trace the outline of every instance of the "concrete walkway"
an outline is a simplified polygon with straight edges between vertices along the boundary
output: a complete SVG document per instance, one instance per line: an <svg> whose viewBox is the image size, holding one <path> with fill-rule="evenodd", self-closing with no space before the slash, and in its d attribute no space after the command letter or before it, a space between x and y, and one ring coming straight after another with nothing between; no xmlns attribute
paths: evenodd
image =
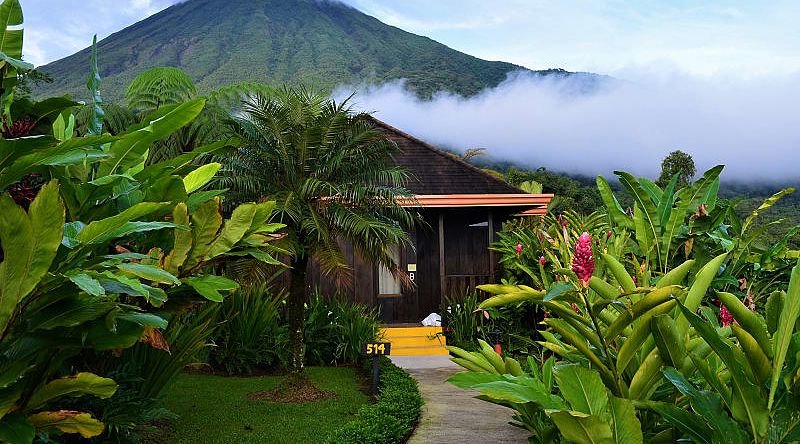
<svg viewBox="0 0 800 444"><path fill-rule="evenodd" d="M472 398L479 393L461 389L446 382L447 378L463 369L450 361L448 356L415 356L411 357L392 357L392 362L405 369L418 381L421 393L425 401L419 425L410 439L408 444L447 444L526 443L530 434L526 431L508 424L513 413L510 409Z"/></svg>

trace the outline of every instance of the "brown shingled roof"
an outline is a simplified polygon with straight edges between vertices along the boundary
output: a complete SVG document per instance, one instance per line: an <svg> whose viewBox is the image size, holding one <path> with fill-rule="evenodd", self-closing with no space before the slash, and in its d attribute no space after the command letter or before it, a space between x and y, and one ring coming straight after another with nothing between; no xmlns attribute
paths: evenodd
<svg viewBox="0 0 800 444"><path fill-rule="evenodd" d="M386 131L388 138L396 143L401 150L401 154L395 156L396 163L411 172L412 178L406 186L411 192L418 195L459 194L525 194L523 191L497 178L462 160L373 117L376 126Z"/></svg>

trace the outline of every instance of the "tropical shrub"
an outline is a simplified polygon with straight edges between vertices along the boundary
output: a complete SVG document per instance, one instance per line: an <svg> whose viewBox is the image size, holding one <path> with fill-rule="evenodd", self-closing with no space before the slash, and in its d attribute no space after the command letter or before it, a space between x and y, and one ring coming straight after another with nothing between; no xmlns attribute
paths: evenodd
<svg viewBox="0 0 800 444"><path fill-rule="evenodd" d="M505 353L511 356L537 355L542 349L536 342L537 338L536 327L539 318L536 306L528 304L516 304L503 307L479 308L482 298L478 291L473 291L461 296L445 296L443 305L440 311L442 315L443 334L446 338L446 343L463 349L474 350L478 348L476 340L480 339L493 344L499 340Z"/></svg>
<svg viewBox="0 0 800 444"><path fill-rule="evenodd" d="M274 293L264 285L257 285L241 289L228 297L214 315L218 324L213 336L214 346L210 349L209 362L214 368L222 369L229 374L251 374L257 370L285 368L288 361L286 350L286 340L287 334L285 322L284 293Z"/></svg>
<svg viewBox="0 0 800 444"><path fill-rule="evenodd" d="M387 358L381 358L380 362L381 378L377 403L363 407L358 411L356 419L346 424L329 437L325 442L338 444L361 443L390 444L401 443L410 434L419 418L424 403L418 389L417 382L404 370L396 366ZM364 366L372 365L371 361Z"/></svg>
<svg viewBox="0 0 800 444"><path fill-rule="evenodd" d="M307 305L305 326L306 358L309 364L316 365L356 364L362 360L361 349L363 343L380 339L380 316L377 309L350 302L344 297L338 296L326 297L317 291L310 299Z"/></svg>
<svg viewBox="0 0 800 444"><path fill-rule="evenodd" d="M618 173L638 206L630 212L623 211L598 179L602 194L609 205L609 231L575 236L564 218L559 224L562 230L554 236L545 228L532 233L531 242L543 252L537 266L520 262L515 269L524 272L528 285L509 282L479 287L495 295L480 304L481 309L528 303L539 305L547 314L539 343L561 361L555 368L575 365L591 369L605 390L592 392L592 402L638 408L634 419L643 426L640 433L612 442L675 441L684 437L712 443L715 432L739 442L790 442L799 410L790 403L795 365L789 348L797 319L782 305L791 299L780 291L796 291L797 280L784 271L796 253L780 247L764 250L754 244L747 226L790 189L773 197L736 228L726 231L738 237L722 237L732 213L723 203L712 207L719 168L709 171L697 183L676 191L673 184L662 190L645 179L635 180L625 173ZM580 410L569 400L563 405L575 411L566 416L555 413L564 410L539 398L530 398L552 420L565 440L588 443L618 429L613 411L591 418L596 413ZM503 377L502 385L510 397L532 396L531 387ZM770 256L770 266L757 265L768 251L781 251ZM518 257L530 246L518 244L511 253ZM474 372L481 372L473 363L453 359ZM563 381L556 380L556 390L564 396ZM546 385L539 395L552 393ZM576 430L589 430L587 435L575 434ZM630 426L630 415L625 413L625 422ZM769 283L758 281L768 275ZM659 225L656 220L671 222Z"/></svg>
<svg viewBox="0 0 800 444"><path fill-rule="evenodd" d="M142 341L166 355L170 344L162 334L172 313L180 312L199 300L219 301L238 284L209 271L227 256L250 256L275 263L267 244L281 225L267 223L275 203L241 204L226 221L220 210L219 191L200 191L219 169L219 164L192 165L198 154L217 150L222 144L200 149L144 169L149 146L191 122L204 107L202 99L162 108L140 124L116 136L100 134L102 114L96 81L90 81L95 98L89 137L74 137L73 102L65 99L10 103L5 109L5 128L0 145L0 332L0 440L12 443L31 443L37 433L55 435L76 433L88 438L102 434L105 425L86 410L54 409L62 399L87 395L110 399L119 389L114 380L86 371L87 362L102 370L101 363ZM153 398L175 370L151 369L143 398ZM2 24L20 24L23 18L17 1L7 0L0 5ZM21 31L4 31L15 38L2 41L21 45ZM11 110L29 110L35 117L17 118ZM3 61L4 74L13 75L13 60ZM6 100L12 96L10 88L4 88ZM8 87L14 80L4 79Z"/></svg>

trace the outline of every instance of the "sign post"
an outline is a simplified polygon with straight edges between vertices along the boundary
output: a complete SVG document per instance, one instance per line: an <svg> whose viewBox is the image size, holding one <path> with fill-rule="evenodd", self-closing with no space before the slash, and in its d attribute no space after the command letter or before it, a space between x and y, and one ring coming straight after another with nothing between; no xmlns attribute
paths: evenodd
<svg viewBox="0 0 800 444"><path fill-rule="evenodd" d="M378 393L378 388L380 379L379 356L390 356L391 343L387 342L368 342L363 344L362 345L362 353L367 356L371 356L373 360L372 379L371 393L375 397Z"/></svg>

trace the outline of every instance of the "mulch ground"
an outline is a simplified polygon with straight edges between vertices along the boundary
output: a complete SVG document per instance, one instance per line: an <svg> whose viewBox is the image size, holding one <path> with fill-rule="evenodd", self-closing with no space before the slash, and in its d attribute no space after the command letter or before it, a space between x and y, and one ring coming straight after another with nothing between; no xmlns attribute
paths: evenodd
<svg viewBox="0 0 800 444"><path fill-rule="evenodd" d="M273 390L249 393L246 398L252 401L265 401L283 403L301 403L321 401L336 398L337 394L335 392L322 390L316 387L307 377L303 376L298 380L294 381L286 380Z"/></svg>

